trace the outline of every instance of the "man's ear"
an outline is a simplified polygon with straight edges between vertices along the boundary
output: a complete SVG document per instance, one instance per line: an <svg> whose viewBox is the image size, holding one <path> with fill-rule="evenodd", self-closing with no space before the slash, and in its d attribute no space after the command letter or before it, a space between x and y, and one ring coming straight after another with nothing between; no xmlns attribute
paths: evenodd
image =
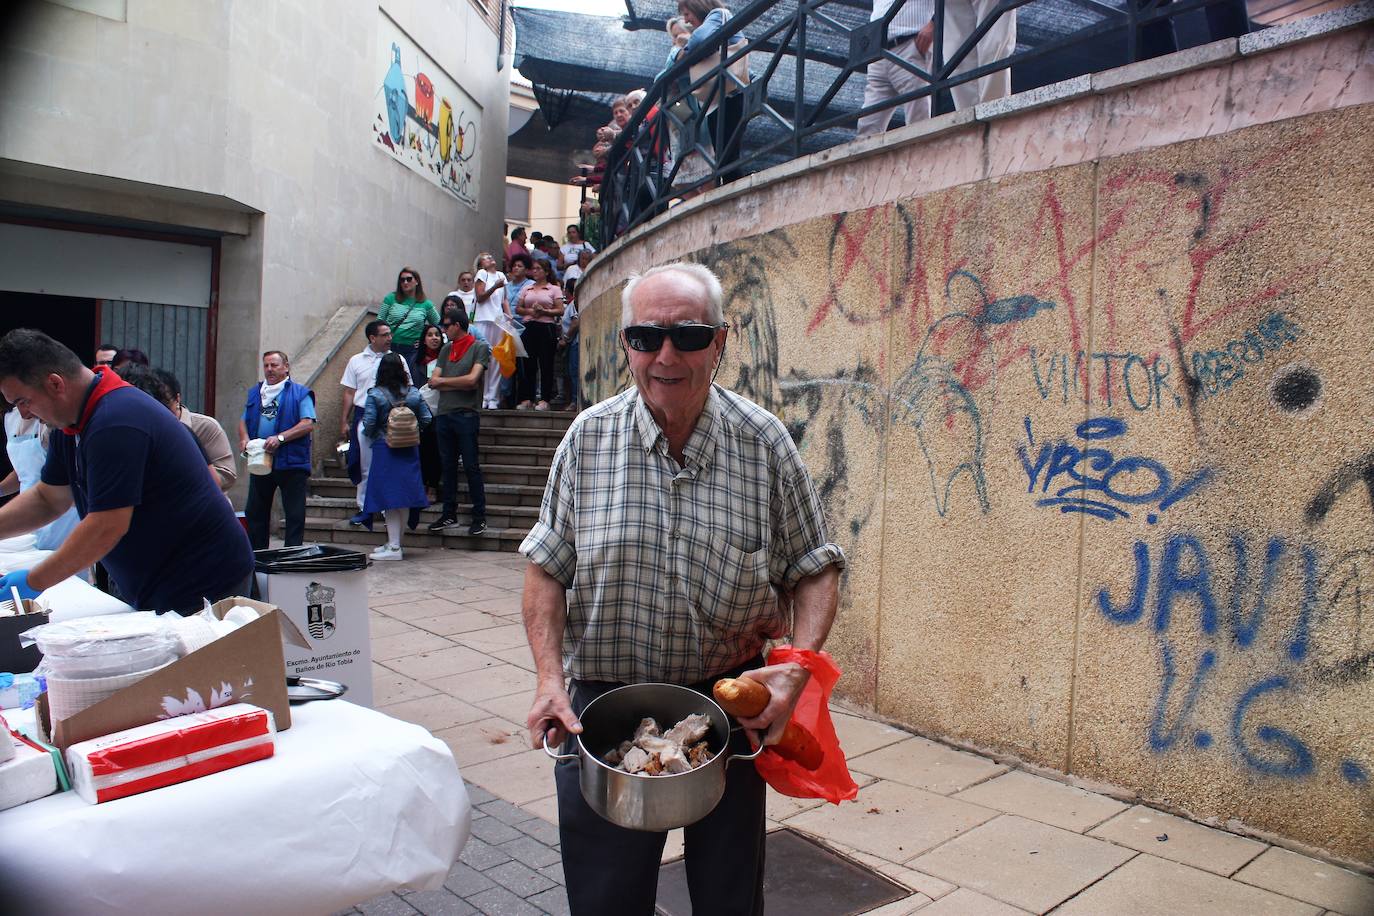
<svg viewBox="0 0 1374 916"><path fill-rule="evenodd" d="M65 391L66 387L66 379L58 373L50 373L45 377L43 387L54 396L61 396Z"/></svg>

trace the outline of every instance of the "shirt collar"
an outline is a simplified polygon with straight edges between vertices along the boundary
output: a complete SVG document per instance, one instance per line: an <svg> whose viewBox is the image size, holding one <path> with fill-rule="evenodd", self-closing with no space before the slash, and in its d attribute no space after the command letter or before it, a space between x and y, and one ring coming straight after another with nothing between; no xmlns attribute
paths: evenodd
<svg viewBox="0 0 1374 916"><path fill-rule="evenodd" d="M697 470L705 468L714 454L719 436L720 399L714 384L710 388L700 417L693 432L683 449L686 468ZM641 394L637 390L633 408L635 423L645 452L657 450L664 455L667 451L666 437L649 410Z"/></svg>

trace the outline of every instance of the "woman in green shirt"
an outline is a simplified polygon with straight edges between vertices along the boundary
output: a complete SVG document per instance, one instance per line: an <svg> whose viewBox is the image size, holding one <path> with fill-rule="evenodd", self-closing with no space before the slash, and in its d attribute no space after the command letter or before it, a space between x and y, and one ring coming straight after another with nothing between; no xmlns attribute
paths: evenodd
<svg viewBox="0 0 1374 916"><path fill-rule="evenodd" d="M411 267L403 267L398 275L396 289L383 298L377 319L386 323L392 330L392 352L398 353L408 364L414 377L415 361L419 343L427 324L439 325L440 318L434 305L426 298L420 275Z"/></svg>

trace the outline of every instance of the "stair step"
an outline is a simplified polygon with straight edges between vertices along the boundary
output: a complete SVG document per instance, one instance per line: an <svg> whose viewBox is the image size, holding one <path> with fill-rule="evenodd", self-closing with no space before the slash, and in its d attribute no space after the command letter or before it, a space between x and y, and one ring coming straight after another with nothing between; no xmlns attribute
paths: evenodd
<svg viewBox="0 0 1374 916"><path fill-rule="evenodd" d="M542 504L543 486L530 486L485 482L485 498L489 506L520 507L536 509ZM342 484L334 484L323 487L318 486L319 478L312 482L311 494L306 498L309 505L314 505L316 500L326 500L317 505L334 507L336 499L341 504L353 505L356 501L356 487L349 482ZM457 496L460 504L468 503L468 490L464 476L460 472Z"/></svg>
<svg viewBox="0 0 1374 916"><path fill-rule="evenodd" d="M486 517L491 527L531 527L538 518L539 507L511 506L487 502ZM355 498L307 497L307 513L311 516L336 520L351 518L358 512ZM442 505L436 504L421 511L421 526L426 526L440 517ZM471 503L459 502L457 518L465 525L471 521Z"/></svg>
<svg viewBox="0 0 1374 916"><path fill-rule="evenodd" d="M496 486L514 486L536 488L542 493L548 477L548 469L516 465L494 464L483 464L482 469L485 485L489 488ZM346 477L316 477L311 479L311 492L316 495L342 497L356 492L356 486ZM460 475L460 487L465 487L464 475Z"/></svg>
<svg viewBox="0 0 1374 916"><path fill-rule="evenodd" d="M402 537L402 547L439 547L456 549L516 552L529 529L489 527L484 534L474 537L468 536L464 525L439 533L429 533L422 527L413 532L405 531ZM307 516L305 523L305 541L315 543L333 543L378 546L385 542L385 528L378 523L374 532L351 526L344 520Z"/></svg>

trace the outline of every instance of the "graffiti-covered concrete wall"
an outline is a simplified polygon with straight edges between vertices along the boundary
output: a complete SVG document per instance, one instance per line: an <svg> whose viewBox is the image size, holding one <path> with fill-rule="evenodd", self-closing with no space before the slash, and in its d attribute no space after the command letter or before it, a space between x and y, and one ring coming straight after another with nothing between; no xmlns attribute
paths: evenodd
<svg viewBox="0 0 1374 916"><path fill-rule="evenodd" d="M684 255L712 266L724 279L732 332L720 383L751 396L785 419L821 489L832 533L852 559L831 647L845 669L843 694L913 728L1122 787L1198 817L1276 834L1344 859L1374 864L1374 132L1371 31L1366 27L1247 57L1213 51L1213 63L1003 119L959 122L937 134L696 203L614 248L587 284L597 297L584 309L586 385L602 397L629 382L616 342L619 289L628 273Z"/></svg>

